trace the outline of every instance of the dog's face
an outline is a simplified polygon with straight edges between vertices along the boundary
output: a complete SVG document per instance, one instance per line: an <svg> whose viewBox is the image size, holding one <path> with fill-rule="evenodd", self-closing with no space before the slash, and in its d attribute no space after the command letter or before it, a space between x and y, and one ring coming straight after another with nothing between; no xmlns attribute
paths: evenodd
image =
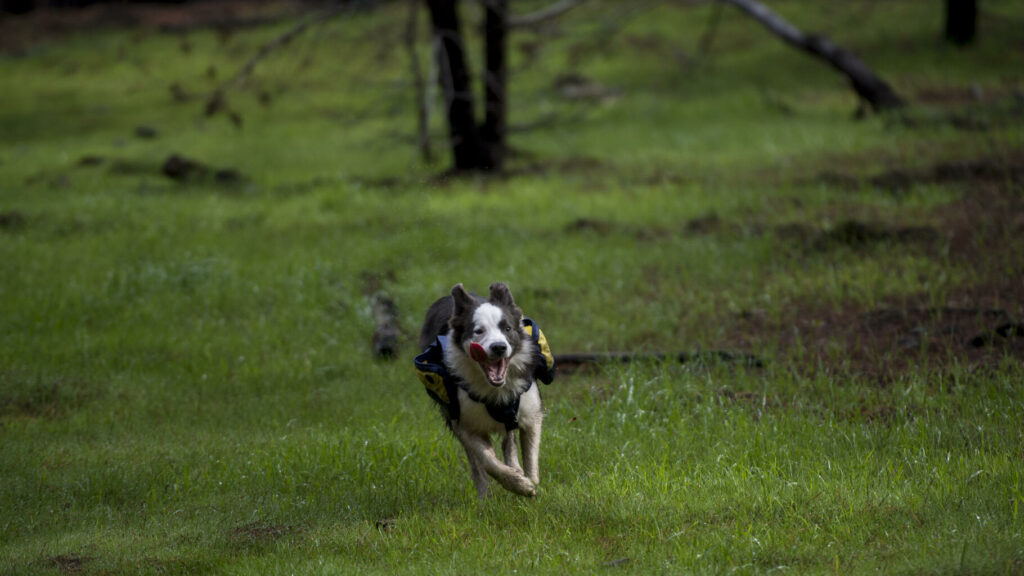
<svg viewBox="0 0 1024 576"><path fill-rule="evenodd" d="M515 304L508 288L504 283L497 282L490 286L490 297L486 301L467 292L461 283L453 287L454 311L450 321L451 335L456 345L468 356L478 364L488 382L495 387L502 387L505 383L510 360L521 347L522 340L525 335L522 326L522 312Z"/></svg>

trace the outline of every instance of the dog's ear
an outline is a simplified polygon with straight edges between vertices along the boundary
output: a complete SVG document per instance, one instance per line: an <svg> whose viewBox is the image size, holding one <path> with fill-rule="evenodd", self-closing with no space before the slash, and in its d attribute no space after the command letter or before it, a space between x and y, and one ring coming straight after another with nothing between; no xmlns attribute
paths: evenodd
<svg viewBox="0 0 1024 576"><path fill-rule="evenodd" d="M472 296L466 291L462 283L459 283L452 287L451 293L454 304L454 309L453 316L457 316L466 309L472 306L473 300Z"/></svg>
<svg viewBox="0 0 1024 576"><path fill-rule="evenodd" d="M496 282L490 285L490 301L497 304L503 305L509 308L516 307L510 291L506 284L502 282Z"/></svg>

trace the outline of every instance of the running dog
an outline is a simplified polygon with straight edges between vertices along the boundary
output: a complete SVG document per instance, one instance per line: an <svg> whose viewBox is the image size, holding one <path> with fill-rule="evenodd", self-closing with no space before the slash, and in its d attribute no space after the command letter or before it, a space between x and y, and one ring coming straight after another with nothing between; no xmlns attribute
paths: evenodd
<svg viewBox="0 0 1024 576"><path fill-rule="evenodd" d="M525 496L535 496L539 477L538 462L543 413L537 379L549 385L554 375L554 359L539 327L523 315L505 284L498 281L490 286L489 298L485 299L466 291L462 284L456 284L448 295L430 305L419 339L421 353L415 360L417 372L429 395L439 406L449 428L465 449L475 487L481 498L488 495L489 477L510 491ZM502 459L498 458L491 442L491 436L501 437ZM522 467L514 432L518 429L522 449Z"/></svg>

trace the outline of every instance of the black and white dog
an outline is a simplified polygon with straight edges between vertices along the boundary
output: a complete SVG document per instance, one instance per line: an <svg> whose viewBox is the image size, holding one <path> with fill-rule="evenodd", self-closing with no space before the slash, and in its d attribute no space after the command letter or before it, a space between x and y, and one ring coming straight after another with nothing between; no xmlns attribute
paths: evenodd
<svg viewBox="0 0 1024 576"><path fill-rule="evenodd" d="M505 283L491 284L489 298L485 300L466 291L462 284L455 285L449 296L437 300L428 310L419 341L422 352L415 360L417 371L429 394L439 405L449 427L466 451L475 487L481 497L487 496L490 476L511 492L527 496L534 496L539 479L538 461L543 415L540 393L536 381L550 383L554 374L554 359L539 327L523 315ZM502 437L502 459L497 457L490 438L496 435ZM514 431L519 429L523 463L521 467Z"/></svg>

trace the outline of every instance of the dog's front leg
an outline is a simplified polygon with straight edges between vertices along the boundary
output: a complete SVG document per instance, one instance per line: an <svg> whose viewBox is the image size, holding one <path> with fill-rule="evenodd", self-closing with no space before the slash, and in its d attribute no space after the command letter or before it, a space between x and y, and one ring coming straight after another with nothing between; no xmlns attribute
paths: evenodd
<svg viewBox="0 0 1024 576"><path fill-rule="evenodd" d="M474 458L481 464L484 471L500 483L505 488L515 493L526 496L533 496L536 492L534 485L522 472L503 463L496 456L494 448L488 439L468 432L456 427L456 434L469 456L472 465ZM480 496L486 496L486 486ZM480 488L478 483L478 493Z"/></svg>
<svg viewBox="0 0 1024 576"><path fill-rule="evenodd" d="M519 462L518 446L517 445L514 432L509 432L505 434L502 445L502 453L505 464L510 467L521 471L523 470Z"/></svg>
<svg viewBox="0 0 1024 576"><path fill-rule="evenodd" d="M470 467L472 480L480 498L486 498L488 495L489 478L483 463L477 453L473 450L464 442L460 442L463 446L466 452Z"/></svg>
<svg viewBox="0 0 1024 576"><path fill-rule="evenodd" d="M521 427L520 438L523 450L524 472L531 482L535 485L539 483L539 453L542 425L542 419L538 418L531 422L525 424Z"/></svg>

